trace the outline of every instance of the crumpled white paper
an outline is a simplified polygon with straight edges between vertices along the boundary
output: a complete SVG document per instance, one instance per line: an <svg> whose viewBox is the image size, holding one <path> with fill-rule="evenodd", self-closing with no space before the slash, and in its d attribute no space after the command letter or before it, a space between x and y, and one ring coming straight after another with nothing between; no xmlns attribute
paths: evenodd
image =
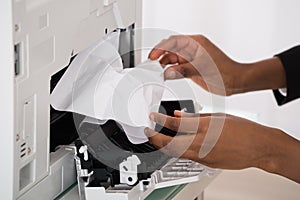
<svg viewBox="0 0 300 200"><path fill-rule="evenodd" d="M51 94L51 105L58 110L68 111L78 113L87 116L85 121L98 124L102 124L111 119L120 123L130 141L135 144L146 142L148 139L144 134L144 128L149 127L154 128L154 124L150 121L149 116L150 112L157 112L160 104L164 89L163 70L158 61L147 61L138 65L134 68L127 69L123 69L121 58L117 50L118 48L119 33L112 33L102 39L92 46L77 55Z"/></svg>

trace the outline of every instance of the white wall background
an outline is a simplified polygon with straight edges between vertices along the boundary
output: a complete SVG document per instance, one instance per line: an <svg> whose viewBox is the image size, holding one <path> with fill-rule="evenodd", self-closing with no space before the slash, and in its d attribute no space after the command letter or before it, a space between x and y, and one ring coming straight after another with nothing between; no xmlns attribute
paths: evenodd
<svg viewBox="0 0 300 200"><path fill-rule="evenodd" d="M184 34L204 34L214 42L230 56L238 61L245 62L249 62L270 57L292 46L300 43L300 0L294 0L205 0L143 0L143 27L165 29ZM205 200L237 200L268 199L272 200L289 199L300 199L300 194L299 185L286 179L254 169L248 169L239 171L225 171L205 190ZM300 99L280 107L278 107L271 91L261 91L246 94L238 95L226 98L226 111L231 112L235 110L241 110L252 113L257 113L259 122L271 126L280 128L292 135L300 139L300 126L298 118L300 114ZM168 83L176 92L181 98L193 97L192 92L186 88L182 81ZM194 85L192 88L196 93L196 98L199 103L204 105L211 105L211 95ZM167 35L158 33L154 38L153 34L144 34L143 39L144 46L150 47ZM164 95L169 99L168 95Z"/></svg>
<svg viewBox="0 0 300 200"><path fill-rule="evenodd" d="M183 1L177 0L143 0L143 27L148 28L157 28L170 30L182 34L204 34L222 49L231 57L238 61L249 62L270 57L292 46L300 43L300 0L242 0L187 0ZM298 117L300 113L300 100L295 101L281 107L278 107L271 91L263 91L239 95L226 98L226 110L242 110L253 113L258 113L260 122L267 125L277 127L284 130L295 137L300 138L300 127ZM200 103L206 105L211 103L211 96L202 90L194 87L197 92L197 99ZM180 81L175 83L170 83L183 97L187 97L186 90L182 87ZM147 36L143 38L144 45L149 42ZM165 36L156 38L157 42Z"/></svg>

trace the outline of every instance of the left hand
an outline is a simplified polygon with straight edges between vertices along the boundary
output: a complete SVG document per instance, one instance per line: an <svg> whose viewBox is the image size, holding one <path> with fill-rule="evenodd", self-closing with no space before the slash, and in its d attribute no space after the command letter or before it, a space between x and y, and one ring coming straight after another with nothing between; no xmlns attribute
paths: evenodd
<svg viewBox="0 0 300 200"><path fill-rule="evenodd" d="M203 35L176 35L162 41L153 48L149 55L149 59L153 60L158 59L164 68L167 65L171 65L164 73L166 79L173 80L171 79L189 78L201 87L209 92L224 96L230 95L243 92L243 79L248 68L242 66L242 64L235 61L230 58L220 49L216 45Z"/></svg>
<svg viewBox="0 0 300 200"><path fill-rule="evenodd" d="M153 60L158 59L163 66L170 65L170 67L166 69L164 74L166 79L173 80L171 79L189 78L201 87L209 92L220 95L225 96L241 93L266 89L276 89L286 87L285 71L281 61L278 57L275 57L257 62L251 63L241 63L234 60L228 56L212 42L209 39L202 35L176 35L162 41L153 48L149 55L149 59Z"/></svg>

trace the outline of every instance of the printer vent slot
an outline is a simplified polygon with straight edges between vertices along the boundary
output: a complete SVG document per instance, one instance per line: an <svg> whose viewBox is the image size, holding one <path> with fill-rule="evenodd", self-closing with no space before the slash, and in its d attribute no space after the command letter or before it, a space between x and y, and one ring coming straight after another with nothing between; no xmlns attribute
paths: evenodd
<svg viewBox="0 0 300 200"><path fill-rule="evenodd" d="M20 158L21 158L25 157L26 153L26 148L27 150L26 143L27 142L23 142L20 146Z"/></svg>
<svg viewBox="0 0 300 200"><path fill-rule="evenodd" d="M21 148L25 146L26 144L26 142L22 143L20 146Z"/></svg>
<svg viewBox="0 0 300 200"><path fill-rule="evenodd" d="M15 76L19 76L17 75L21 74L21 43L17 43L19 44L14 45L14 66Z"/></svg>

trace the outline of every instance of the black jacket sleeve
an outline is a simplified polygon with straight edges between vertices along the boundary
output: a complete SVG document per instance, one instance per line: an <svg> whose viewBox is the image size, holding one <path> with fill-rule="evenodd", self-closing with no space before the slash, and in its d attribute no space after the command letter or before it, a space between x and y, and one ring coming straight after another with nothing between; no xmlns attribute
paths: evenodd
<svg viewBox="0 0 300 200"><path fill-rule="evenodd" d="M278 90L273 90L273 92L277 101L278 105L282 105L296 99L300 97L300 45L276 55L281 61L285 70L286 76L286 84L287 92L286 96L282 95Z"/></svg>

